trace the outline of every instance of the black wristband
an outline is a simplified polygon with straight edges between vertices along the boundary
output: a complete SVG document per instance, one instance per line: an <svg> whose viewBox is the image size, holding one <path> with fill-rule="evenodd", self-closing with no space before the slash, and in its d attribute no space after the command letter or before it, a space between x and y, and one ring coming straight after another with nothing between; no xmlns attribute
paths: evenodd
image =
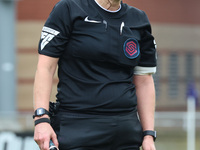
<svg viewBox="0 0 200 150"><path fill-rule="evenodd" d="M35 126L40 123L44 123L45 122L50 124L50 119L46 118L43 118L35 120Z"/></svg>
<svg viewBox="0 0 200 150"><path fill-rule="evenodd" d="M148 130L144 131L143 132L143 137L147 135L149 135L153 137L154 141L156 140L156 131Z"/></svg>

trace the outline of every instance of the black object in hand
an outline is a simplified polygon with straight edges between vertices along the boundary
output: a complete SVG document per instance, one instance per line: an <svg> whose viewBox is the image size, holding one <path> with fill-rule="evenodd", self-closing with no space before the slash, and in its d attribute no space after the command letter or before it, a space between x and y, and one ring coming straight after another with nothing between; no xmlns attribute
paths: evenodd
<svg viewBox="0 0 200 150"><path fill-rule="evenodd" d="M51 139L49 145L49 150L59 150L54 144Z"/></svg>

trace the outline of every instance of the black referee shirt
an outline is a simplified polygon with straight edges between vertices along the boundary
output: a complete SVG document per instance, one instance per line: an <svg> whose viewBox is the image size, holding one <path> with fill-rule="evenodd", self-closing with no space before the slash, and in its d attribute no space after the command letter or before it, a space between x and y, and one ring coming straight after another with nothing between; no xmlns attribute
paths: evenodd
<svg viewBox="0 0 200 150"><path fill-rule="evenodd" d="M125 3L121 3L121 9L116 12L109 12L104 10L93 0L61 0L53 9L42 30L38 53L52 57L59 57L58 68L58 75L59 79L57 99L66 110L83 112L104 113L111 113L128 112L134 109L137 104L137 100L135 91L135 87L132 82L132 78L134 74L134 69L137 65L142 68L155 68L156 62L154 39L151 33L151 26L145 13L139 9L129 6Z"/></svg>

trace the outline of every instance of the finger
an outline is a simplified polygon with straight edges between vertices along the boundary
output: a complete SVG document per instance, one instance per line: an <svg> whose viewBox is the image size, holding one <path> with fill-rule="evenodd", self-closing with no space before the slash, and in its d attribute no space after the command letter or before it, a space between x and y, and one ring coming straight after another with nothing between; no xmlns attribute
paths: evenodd
<svg viewBox="0 0 200 150"><path fill-rule="evenodd" d="M55 146L58 148L59 145L56 134L53 134L52 136L52 140Z"/></svg>
<svg viewBox="0 0 200 150"><path fill-rule="evenodd" d="M41 150L43 146L43 142L42 139L38 137L34 137L34 140L40 148Z"/></svg>
<svg viewBox="0 0 200 150"><path fill-rule="evenodd" d="M43 150L49 150L49 145L50 139L46 139L44 142L43 146Z"/></svg>

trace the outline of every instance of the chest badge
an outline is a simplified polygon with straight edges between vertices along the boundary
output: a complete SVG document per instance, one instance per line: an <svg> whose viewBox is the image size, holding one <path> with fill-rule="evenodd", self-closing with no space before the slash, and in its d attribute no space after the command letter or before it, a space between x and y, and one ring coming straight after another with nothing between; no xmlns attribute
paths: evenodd
<svg viewBox="0 0 200 150"><path fill-rule="evenodd" d="M139 44L137 40L133 38L131 38L127 39L124 43L123 48L125 56L129 58L129 59L133 59L137 57L140 53L140 51Z"/></svg>

